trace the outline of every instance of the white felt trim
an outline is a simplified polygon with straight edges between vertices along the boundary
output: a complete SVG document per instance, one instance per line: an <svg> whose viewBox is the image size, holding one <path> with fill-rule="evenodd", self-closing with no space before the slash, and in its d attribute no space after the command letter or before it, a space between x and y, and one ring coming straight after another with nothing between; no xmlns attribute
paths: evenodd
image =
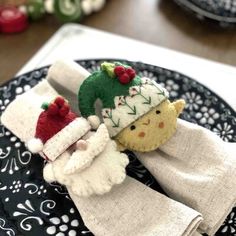
<svg viewBox="0 0 236 236"><path fill-rule="evenodd" d="M44 168L43 171L43 176L46 182L47 181L49 183L56 181L56 179L54 175L53 167L52 163L47 163Z"/></svg>
<svg viewBox="0 0 236 236"><path fill-rule="evenodd" d="M100 153L96 157L89 167L78 173L76 172L72 174L65 174L63 171L70 158L72 150L67 150L54 161L48 164L44 168L44 177L47 182L56 181L61 184L66 185L67 188L71 188L74 194L78 196L88 197L92 195L99 195L104 194L110 191L114 185L117 185L122 183L126 177L126 173L125 169L128 164L129 160L127 156L123 153L120 153L117 149L115 142L109 139L105 146L104 150Z"/></svg>
<svg viewBox="0 0 236 236"><path fill-rule="evenodd" d="M133 122L148 112L154 107L158 105L162 102L168 98L168 93L166 89L159 85L155 82L147 78L142 78L142 86L136 86L130 87L129 92L130 95L125 97L127 105L118 105L122 102L119 101L120 96L116 96L114 99L115 105L115 109L106 108L102 109L102 113L104 122L108 129L110 136L113 137ZM141 96L132 90L136 88L136 91L141 92ZM147 100L145 99L151 99L150 104L146 104ZM136 114L134 114L132 109L136 109ZM108 113L113 119L108 118Z"/></svg>
<svg viewBox="0 0 236 236"><path fill-rule="evenodd" d="M32 138L34 139L30 139L26 144L27 148L31 151L30 152L34 153L38 153L42 151L43 150L43 146L44 146L41 140L37 138Z"/></svg>
<svg viewBox="0 0 236 236"><path fill-rule="evenodd" d="M65 174L72 174L76 172L80 172L86 168L88 168L91 164L96 156L100 154L105 148L109 140L109 134L107 129L105 125L101 124L98 129L96 133L88 139L86 141L88 145L87 149L85 150L77 150L73 153L64 170Z"/></svg>
<svg viewBox="0 0 236 236"><path fill-rule="evenodd" d="M44 144L43 152L49 159L49 160L53 161L60 155L68 148L85 134L89 131L91 127L90 126L86 119L79 117L81 118L77 118L72 122L55 135Z"/></svg>
<svg viewBox="0 0 236 236"><path fill-rule="evenodd" d="M87 118L87 119L91 125L92 127L92 128L96 130L99 126L101 122L100 121L99 117L95 115L92 115Z"/></svg>

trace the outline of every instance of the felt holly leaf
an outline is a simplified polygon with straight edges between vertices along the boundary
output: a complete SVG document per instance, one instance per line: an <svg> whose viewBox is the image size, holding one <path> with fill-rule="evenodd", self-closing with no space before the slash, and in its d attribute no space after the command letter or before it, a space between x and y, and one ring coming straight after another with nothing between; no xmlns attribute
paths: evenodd
<svg viewBox="0 0 236 236"><path fill-rule="evenodd" d="M47 110L49 106L49 103L45 102L41 105L41 107L43 110Z"/></svg>
<svg viewBox="0 0 236 236"><path fill-rule="evenodd" d="M104 72L105 70L111 78L115 78L116 76L114 72L115 65L116 64L112 63L105 62L101 64L101 68Z"/></svg>

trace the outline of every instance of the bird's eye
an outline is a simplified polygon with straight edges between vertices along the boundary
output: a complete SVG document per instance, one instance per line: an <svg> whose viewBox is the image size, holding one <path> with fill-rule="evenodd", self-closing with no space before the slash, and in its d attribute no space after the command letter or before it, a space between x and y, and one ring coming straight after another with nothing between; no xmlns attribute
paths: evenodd
<svg viewBox="0 0 236 236"><path fill-rule="evenodd" d="M132 125L130 128L130 130L134 130L136 128L135 125Z"/></svg>
<svg viewBox="0 0 236 236"><path fill-rule="evenodd" d="M157 109L156 114L160 114L161 112L162 111L158 110Z"/></svg>

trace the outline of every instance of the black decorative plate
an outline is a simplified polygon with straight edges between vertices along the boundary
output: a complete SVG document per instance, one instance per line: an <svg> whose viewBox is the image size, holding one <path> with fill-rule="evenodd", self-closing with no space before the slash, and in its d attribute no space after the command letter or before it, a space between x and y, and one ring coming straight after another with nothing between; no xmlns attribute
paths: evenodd
<svg viewBox="0 0 236 236"><path fill-rule="evenodd" d="M88 235L93 235L84 225L79 213L67 193L66 189L58 184L47 184L43 179L42 174L42 170L44 163L43 159L37 155L32 155L14 135L0 124L0 235L15 236L13 235L36 236L46 236L50 235L63 236ZM163 84L170 92L170 99L183 98L188 102L182 118L201 125L214 131L226 141L232 142L236 142L236 113L230 106L214 93L194 80L182 74L162 68L137 62L127 62L137 69L138 74L149 77ZM15 97L33 87L46 76L48 67L44 67L33 71L13 79L1 86L0 87L0 116L7 106ZM162 189L150 174L138 161L133 153L128 152L130 159L130 163L127 169L130 176L134 177L157 191L162 192ZM225 222L219 230L217 235L231 235L236 232L236 209L233 209ZM91 71L96 70L99 66L100 60L86 60L77 62Z"/></svg>
<svg viewBox="0 0 236 236"><path fill-rule="evenodd" d="M236 0L174 0L175 2L185 9L191 13L192 13L198 18L202 20L207 20L211 22L219 24L219 25L224 27L229 26L235 26L236 24Z"/></svg>

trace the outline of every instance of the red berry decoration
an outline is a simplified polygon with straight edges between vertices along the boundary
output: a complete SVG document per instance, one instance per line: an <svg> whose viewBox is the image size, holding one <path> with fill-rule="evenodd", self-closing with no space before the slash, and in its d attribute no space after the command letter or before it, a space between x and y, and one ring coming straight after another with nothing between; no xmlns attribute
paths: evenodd
<svg viewBox="0 0 236 236"><path fill-rule="evenodd" d="M126 72L129 76L132 81L135 77L136 75L136 74L135 70L131 68L127 68L126 71Z"/></svg>
<svg viewBox="0 0 236 236"><path fill-rule="evenodd" d="M124 84L128 84L130 82L130 78L128 74L127 73L123 73L125 74L122 74L119 78L120 83Z"/></svg>
<svg viewBox="0 0 236 236"><path fill-rule="evenodd" d="M68 104L64 104L60 109L59 111L59 115L62 117L64 117L68 114L70 109Z"/></svg>
<svg viewBox="0 0 236 236"><path fill-rule="evenodd" d="M117 66L114 68L114 72L115 74L118 78L120 83L123 84L127 84L132 80L135 78L136 74L135 70L130 67L128 68L123 67L125 66Z"/></svg>
<svg viewBox="0 0 236 236"><path fill-rule="evenodd" d="M49 115L54 115L58 114L59 110L59 106L58 108L57 104L53 103L51 103L48 108L47 111Z"/></svg>
<svg viewBox="0 0 236 236"><path fill-rule="evenodd" d="M121 66L116 66L114 70L115 75L119 77L123 74L125 73L125 67Z"/></svg>
<svg viewBox="0 0 236 236"><path fill-rule="evenodd" d="M65 99L62 97L57 97L54 102L55 103L60 107L64 107L63 106L65 103Z"/></svg>

